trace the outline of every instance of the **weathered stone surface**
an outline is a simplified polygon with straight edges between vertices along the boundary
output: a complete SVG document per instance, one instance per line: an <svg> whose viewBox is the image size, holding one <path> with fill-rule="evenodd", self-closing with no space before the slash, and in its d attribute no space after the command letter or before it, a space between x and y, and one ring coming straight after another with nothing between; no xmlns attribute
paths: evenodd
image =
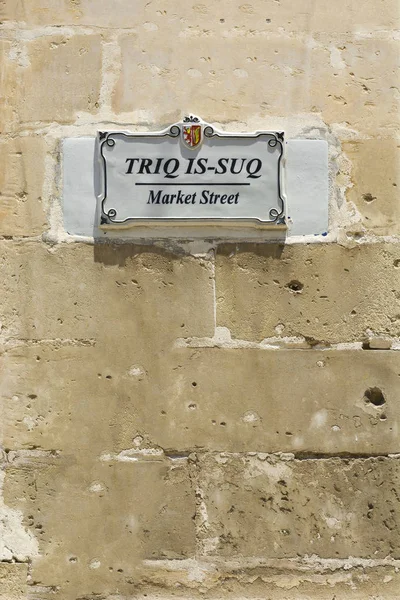
<svg viewBox="0 0 400 600"><path fill-rule="evenodd" d="M400 352L380 351L317 351L236 349L183 349L172 351L158 346L154 338L147 342L128 338L94 346L40 344L8 350L0 359L0 368L4 375L0 387L2 401L4 445L10 449L39 447L44 449L71 452L78 446L83 453L93 456L135 448L134 440L139 440L139 448L155 447L174 452L189 451L194 448L234 452L251 451L265 452L386 454L399 452L400 408L397 401L400 370Z"/></svg>
<svg viewBox="0 0 400 600"><path fill-rule="evenodd" d="M314 110L321 113L326 123L341 123L359 132L373 136L379 132L379 136L390 136L397 130L399 123L399 105L397 89L400 81L399 70L400 55L398 41L363 37L352 39L345 36L339 36L327 43L324 37L318 38L319 43L314 52L313 75L311 85L312 92L309 101L313 103Z"/></svg>
<svg viewBox="0 0 400 600"><path fill-rule="evenodd" d="M341 557L354 556L376 558L400 556L400 527L398 518L400 498L400 476L399 459L342 460L338 459L293 461L266 459L265 455L243 456L223 454L203 457L200 462L200 485L206 518L202 535L210 553L225 556L287 557L305 554L315 554L321 557Z"/></svg>
<svg viewBox="0 0 400 600"><path fill-rule="evenodd" d="M24 564L0 563L0 600L22 600L26 598L27 585L28 565Z"/></svg>
<svg viewBox="0 0 400 600"><path fill-rule="evenodd" d="M350 560L341 564L337 561L328 561L324 564L317 556L304 561L293 559L258 560L218 560L215 556L187 564L181 561L181 566L168 564L168 560L146 565L145 573L147 578L146 593L137 596L137 600L171 600L175 598L183 598L187 600L196 600L202 597L208 600L221 600L227 598L234 600L333 600L393 600L397 600L400 576L396 565L374 566L367 560L357 562ZM195 573L201 580L201 593L196 591ZM158 590L160 586L167 588L163 593ZM169 595L168 588L172 589Z"/></svg>
<svg viewBox="0 0 400 600"><path fill-rule="evenodd" d="M230 328L233 337L256 341L276 336L278 330L282 336L303 336L311 340L331 343L361 341L372 331L375 335L396 336L400 335L400 320L399 309L400 287L399 251L396 245L386 244L364 245L349 249L334 245L269 246L243 244L238 246L227 244L219 247L216 271L217 301L217 324Z"/></svg>
<svg viewBox="0 0 400 600"><path fill-rule="evenodd" d="M18 348L2 356L2 372L7 373L2 382L2 408L8 416L4 439L6 447L13 450L21 448L41 448L47 450L65 450L71 453L79 447L81 452L98 457L104 452L111 452L119 448L118 439L121 435L115 428L114 420L119 411L118 405L123 401L124 395L122 389L115 394L116 389L111 376L116 374L109 356L106 361L103 353L90 346L60 346L37 345ZM128 378L129 365L123 374L121 368L117 377ZM143 363L143 356L138 357L135 351L135 359ZM124 417L129 421L132 417L126 411ZM132 405L131 412L135 412Z"/></svg>
<svg viewBox="0 0 400 600"><path fill-rule="evenodd" d="M0 140L0 235L12 236L17 235L29 236L42 233L46 226L46 220L43 208L42 195L44 172L45 143L40 137L23 137L10 140Z"/></svg>
<svg viewBox="0 0 400 600"><path fill-rule="evenodd" d="M114 96L113 107L116 112L132 111L132 97L135 97L135 108L150 114L166 123L181 116L179 106L187 106L207 120L222 121L237 119L246 120L248 114L258 114L261 118L288 113L320 113L326 123L344 123L360 131L373 134L378 128L392 130L398 126L398 111L397 90L399 83L399 55L397 43L392 41L369 39L352 40L342 35L332 42L322 38L311 44L301 37L284 37L279 34L247 35L245 29L238 28L221 40L220 34L189 29L170 38L170 52L164 53L163 38L155 25L146 31L121 37L122 69ZM206 57L203 47L192 42L200 36L208 40ZM182 87L178 85L182 76L187 84ZM158 107L163 112L156 115L153 107ZM197 94L191 93L194 85ZM246 42L239 44L238 38Z"/></svg>
<svg viewBox="0 0 400 600"><path fill-rule="evenodd" d="M17 121L16 104L18 100L19 88L17 80L17 67L15 57L13 58L12 46L11 42L2 39L0 42L0 59L2 67L1 72L0 116L0 132L5 133L13 130Z"/></svg>
<svg viewBox="0 0 400 600"><path fill-rule="evenodd" d="M76 35L70 38L59 35L57 36L46 36L27 42L25 50L28 63L21 70L21 95L19 101L19 115L22 122L55 121L62 123L69 123L74 121L78 112L97 112L99 98L101 71L101 39L99 35Z"/></svg>
<svg viewBox="0 0 400 600"><path fill-rule="evenodd" d="M32 579L36 584L51 588L56 598L67 599L119 591L125 595L134 591L141 559L180 559L193 555L195 541L193 516L195 511L194 495L186 466L182 462L157 459L143 462L125 461L91 461L86 455L76 455L57 456L39 461L33 459L22 461L14 455L8 468L4 494L7 505L23 510L26 524L39 540L41 556L32 561Z"/></svg>
<svg viewBox="0 0 400 600"><path fill-rule="evenodd" d="M352 165L352 174L353 186L348 190L347 199L354 203L362 215L364 226L380 235L394 234L399 232L400 211L398 197L400 185L400 162L399 143L394 139L383 140L379 139L371 139L348 143L342 146Z"/></svg>
<svg viewBox="0 0 400 600"><path fill-rule="evenodd" d="M259 34L279 30L305 32L333 32L376 31L398 27L398 4L393 0L377 3L372 0L364 2L362 12L356 0L341 0L332 5L322 2L314 3L310 0L297 0L295 5L288 0L266 4L259 0L248 3L232 3L227 0L222 1L216 4L206 0L200 4L164 5L158 2L149 4L143 0L137 1L134 5L128 4L123 0L114 0L113 11L109 11L106 3L95 0L41 0L40 5L34 0L2 0L0 15L2 19L17 19L32 24L80 24L122 28L138 26L150 21L160 28L174 24L178 19L185 26L210 28L215 31L223 31L234 28L252 31Z"/></svg>
<svg viewBox="0 0 400 600"><path fill-rule="evenodd" d="M134 439L143 432L138 421L138 407L143 398L140 394L142 381L148 378L148 371L155 362L155 376L151 384L155 394L162 393L157 378L159 348L142 350L132 341L128 350L122 343L118 354L115 345L98 347L56 344L36 344L31 347L20 347L2 356L2 371L6 374L1 383L2 405L6 417L3 440L7 448L14 450L21 448L41 448L45 450L59 450L73 453L79 447L81 452L97 458L103 454L110 454L134 447ZM151 394L144 400L148 408L153 398ZM154 408L147 415L154 415Z"/></svg>
<svg viewBox="0 0 400 600"><path fill-rule="evenodd" d="M114 0L113 11L109 10L108 4L97 0L43 0L39 3L35 0L3 0L0 4L0 19L5 20L16 20L24 22L29 25L91 25L107 27L119 27L123 28L137 24L139 19L143 17L144 2L138 3L143 5L139 8L135 5L127 4L125 0Z"/></svg>
<svg viewBox="0 0 400 600"><path fill-rule="evenodd" d="M156 27L139 36L127 35L121 39L122 69L114 97L113 106L116 112L132 111L132 97L134 93L136 108L146 111L151 107L161 107L164 113L158 117L168 122L180 116L180 106L190 106L192 111L203 116L207 120L225 120L229 118L242 118L246 112L259 113L260 109L271 114L282 114L282 89L290 88L291 111L298 112L307 111L308 94L304 89L303 72L302 67L310 51L301 39L285 39L278 36L245 36L246 44L239 43L236 35L224 37L222 46L220 33L203 33L195 28L171 37L169 53L165 53L162 39ZM207 41L207 50L205 54L203 46L193 42L193 37L197 39L204 36ZM178 85L182 78L192 84ZM255 95L251 80L258 87ZM192 94L192 86L196 87L196 95ZM293 71L299 72L293 79ZM148 47L144 54L142 47ZM178 62L181 68L175 68ZM263 100L260 107L260 96Z"/></svg>
<svg viewBox="0 0 400 600"><path fill-rule="evenodd" d="M145 347L151 339L158 340L160 346L179 337L213 335L214 323L212 274L208 262L190 257L174 255L156 248L130 245L100 245L95 247L83 244L63 245L52 249L40 243L14 244L3 242L2 249L3 268L0 317L3 326L2 335L26 339L92 339L105 341L111 350L119 348L123 340L137 348L141 344Z"/></svg>
<svg viewBox="0 0 400 600"><path fill-rule="evenodd" d="M0 474L0 600L121 600L126 597L141 600L398 600L400 584L399 498L400 352L395 352L400 335L400 256L397 242L359 245L349 232L368 230L375 236L399 234L397 141L399 72L398 0L339 0L335 3L311 0L198 3L106 0L0 0L1 41L0 160L0 235L13 238L1 241L0 332L1 467ZM343 242L347 230L353 250L324 244L290 246L198 243L209 255L199 259L184 253L193 245L157 242L142 245L64 244L57 193L61 169L56 151L64 137L93 135L97 129L138 126L155 130L181 118L189 110L230 130L283 127L289 137L328 138L338 179L331 180L332 228ZM46 170L45 201L52 228L46 243L14 238L40 235L48 229L41 201L46 144L52 147Z"/></svg>
<svg viewBox="0 0 400 600"><path fill-rule="evenodd" d="M400 420L396 402L400 369L400 354L387 352L322 352L203 349L178 351L158 373L155 379L163 381L163 393L153 387L155 369L150 367L148 377L137 384L135 425L146 432L154 443L165 448L189 449L196 447L211 449L238 451L252 450L256 451L385 453L399 451L398 431ZM377 396L372 398L376 405L365 394L369 388L381 389L384 395L383 401ZM153 408L150 416L148 407L148 397ZM349 373L345 380L342 376L343 372ZM125 445L130 442L127 435Z"/></svg>
<svg viewBox="0 0 400 600"><path fill-rule="evenodd" d="M388 350L390 349L393 343L393 342L390 338L378 337L371 337L366 343L365 341L365 345L367 349Z"/></svg>

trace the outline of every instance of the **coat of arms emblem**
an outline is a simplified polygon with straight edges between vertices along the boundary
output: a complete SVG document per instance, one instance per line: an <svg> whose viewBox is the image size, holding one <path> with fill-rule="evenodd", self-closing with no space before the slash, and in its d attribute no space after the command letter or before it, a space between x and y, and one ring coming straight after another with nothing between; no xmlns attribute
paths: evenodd
<svg viewBox="0 0 400 600"><path fill-rule="evenodd" d="M196 148L201 144L202 140L202 126L199 118L191 116L183 118L182 137L183 141L185 145L189 148Z"/></svg>

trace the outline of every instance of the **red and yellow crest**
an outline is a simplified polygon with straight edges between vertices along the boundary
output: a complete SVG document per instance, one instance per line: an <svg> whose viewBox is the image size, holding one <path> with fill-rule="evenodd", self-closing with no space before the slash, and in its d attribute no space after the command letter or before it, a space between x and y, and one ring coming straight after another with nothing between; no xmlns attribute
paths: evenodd
<svg viewBox="0 0 400 600"><path fill-rule="evenodd" d="M182 131L183 136L183 140L186 146L190 148L194 148L198 146L202 141L202 126L199 124L190 125L184 124Z"/></svg>

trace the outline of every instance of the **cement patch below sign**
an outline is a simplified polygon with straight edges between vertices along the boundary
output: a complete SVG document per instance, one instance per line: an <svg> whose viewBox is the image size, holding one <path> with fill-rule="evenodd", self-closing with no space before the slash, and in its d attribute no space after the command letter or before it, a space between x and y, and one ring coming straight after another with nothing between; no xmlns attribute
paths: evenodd
<svg viewBox="0 0 400 600"><path fill-rule="evenodd" d="M199 224L206 223L252 224L264 227L285 226L285 206L283 183L284 135L280 132L269 132L263 131L247 134L221 132L196 117L186 117L183 121L157 133L99 132L97 144L101 178L101 227L129 227L146 222L167 224Z"/></svg>

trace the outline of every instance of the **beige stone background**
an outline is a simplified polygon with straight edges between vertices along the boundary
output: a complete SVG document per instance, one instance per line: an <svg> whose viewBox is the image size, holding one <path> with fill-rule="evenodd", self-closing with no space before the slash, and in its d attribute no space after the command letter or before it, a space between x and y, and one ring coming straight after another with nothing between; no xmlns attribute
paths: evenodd
<svg viewBox="0 0 400 600"><path fill-rule="evenodd" d="M246 599L251 600L396 600L400 597L400 228L398 131L399 111L399 0L202 0L1 0L0 221L1 267L1 401L0 600ZM226 130L285 129L289 137L329 140L330 153L330 232L325 240L305 240L285 245L208 240L102 244L68 237L62 227L62 140L112 128L161 129L191 111Z"/></svg>

